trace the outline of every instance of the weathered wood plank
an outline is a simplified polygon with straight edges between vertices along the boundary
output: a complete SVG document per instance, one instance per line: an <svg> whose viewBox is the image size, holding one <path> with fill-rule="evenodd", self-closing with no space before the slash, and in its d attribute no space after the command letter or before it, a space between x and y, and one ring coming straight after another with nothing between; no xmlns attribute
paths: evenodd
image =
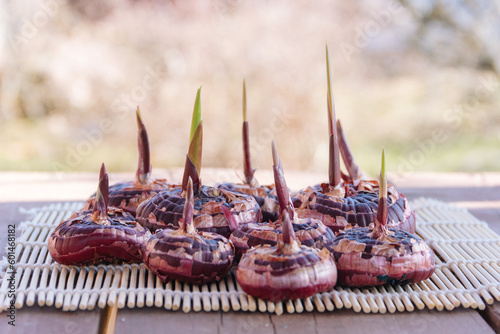
<svg viewBox="0 0 500 334"><path fill-rule="evenodd" d="M27 307L17 310L16 314L15 327L8 325L8 319L3 312L1 315L0 328L0 333L4 334L25 333L67 334L78 334L97 333L99 318L99 311L64 312L55 308L47 307L42 308L36 306L32 307Z"/></svg>
<svg viewBox="0 0 500 334"><path fill-rule="evenodd" d="M494 331L476 311L472 310L457 309L452 312L442 312L425 310L421 311L387 314L361 314L348 310L339 310L332 313L315 313L316 329L318 334L330 334L332 331L346 333L371 333L375 334L380 333L444 333L465 334L494 333Z"/></svg>
<svg viewBox="0 0 500 334"><path fill-rule="evenodd" d="M226 313L222 313L221 334L270 334L275 333L273 325L269 315L257 312L230 312Z"/></svg>
<svg viewBox="0 0 500 334"><path fill-rule="evenodd" d="M316 322L315 323L314 313L302 313L298 314L283 314L279 316L275 315L271 315L270 318L274 326L275 332L277 334L285 334L293 332L300 333L317 333Z"/></svg>
<svg viewBox="0 0 500 334"><path fill-rule="evenodd" d="M126 309L118 310L117 316L117 320L115 328L115 333L144 333L148 332L159 333L171 333L186 334L190 333L203 334L221 333L221 314L218 312L213 312L207 313L203 312L195 313L184 313L180 311L175 312L166 310L162 308L145 308L143 309Z"/></svg>
<svg viewBox="0 0 500 334"><path fill-rule="evenodd" d="M500 333L500 303L497 302L492 305L488 305L488 306L484 311L480 311L481 314L485 320L489 325L491 327L497 332L495 333Z"/></svg>

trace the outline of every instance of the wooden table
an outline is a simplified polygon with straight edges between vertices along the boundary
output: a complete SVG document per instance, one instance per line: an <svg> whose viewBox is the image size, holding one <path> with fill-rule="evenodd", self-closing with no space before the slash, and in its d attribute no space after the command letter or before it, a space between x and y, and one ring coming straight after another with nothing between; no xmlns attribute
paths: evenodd
<svg viewBox="0 0 500 334"><path fill-rule="evenodd" d="M268 314L233 312L192 313L172 312L157 308L127 309L119 310L116 325L116 333L156 332L189 333L302 333L328 333L334 332L357 333L434 333L438 332L469 333L500 333L500 303L496 302L482 311L458 308L452 311L419 311L390 314L365 314L343 309L322 313L284 314L280 316ZM475 174L453 173L414 173L410 174L390 174L389 178L410 200L420 197L430 197L453 203L466 208L478 218L487 222L493 230L500 234L500 173L481 173ZM71 173L60 175L49 173L27 173L5 172L0 174L0 255L5 256L7 224L18 224L27 217L20 212L20 208L28 209L66 200L84 200L96 187L97 173ZM9 326L5 315L0 318L0 333L93 333L97 332L102 311L63 312L52 307L36 307L17 309L16 327ZM323 174L302 172L286 172L289 187L295 189L323 181ZM235 171L203 169L202 180L208 184L216 180L239 181ZM168 170L155 170L156 177L165 177L174 182L180 180L180 169ZM272 183L271 171L259 171L257 176L262 184ZM134 174L110 174L111 183L131 178Z"/></svg>

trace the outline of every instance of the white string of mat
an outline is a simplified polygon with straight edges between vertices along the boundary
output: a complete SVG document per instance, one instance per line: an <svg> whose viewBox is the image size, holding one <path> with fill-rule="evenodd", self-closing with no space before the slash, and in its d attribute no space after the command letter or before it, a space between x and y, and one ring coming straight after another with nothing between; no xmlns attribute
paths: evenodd
<svg viewBox="0 0 500 334"><path fill-rule="evenodd" d="M47 238L60 221L82 207L82 202L69 202L59 203L32 211L32 219L21 224L22 232L16 241L15 256L16 308L35 305L44 306L54 306L65 311L86 310L116 305L120 308L162 307L168 310L181 310L185 312L214 311L231 311L268 312L279 314L317 311L322 312L344 308L367 313L390 313L425 309L452 310L458 307L482 309L500 299L500 236L464 209L431 199L423 198L411 202L417 214L417 234L424 238L434 250L436 255L436 271L430 278L417 284L387 285L363 289L335 287L332 291L321 293L305 299L289 300L275 303L254 298L241 290L232 271L221 282L202 285L189 284L176 281L164 283L142 264L100 265L79 267L59 265L51 259L47 246ZM6 293L9 282L6 278L9 272L5 261L1 264L0 299L0 310L5 312L11 301Z"/></svg>

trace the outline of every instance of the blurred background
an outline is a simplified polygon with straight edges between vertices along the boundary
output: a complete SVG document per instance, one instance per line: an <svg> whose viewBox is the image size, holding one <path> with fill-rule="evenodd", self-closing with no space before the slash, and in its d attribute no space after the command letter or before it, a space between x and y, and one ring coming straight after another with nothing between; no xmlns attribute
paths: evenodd
<svg viewBox="0 0 500 334"><path fill-rule="evenodd" d="M0 171L97 171L102 160L112 172L134 172L137 161L135 107L139 105L150 136L153 168L182 167L187 150L191 117L196 91L202 84L202 108L204 124L203 166L242 169L241 116L242 80L246 78L249 122L254 166L263 169L271 168L270 140L276 141L285 169L324 172L327 179L328 155L326 93L325 42L329 45L336 110L359 164L369 173L378 173L381 148L386 150L389 172L430 171L500 171L500 1L385 1L248 1L240 0L190 1L0 0Z"/></svg>

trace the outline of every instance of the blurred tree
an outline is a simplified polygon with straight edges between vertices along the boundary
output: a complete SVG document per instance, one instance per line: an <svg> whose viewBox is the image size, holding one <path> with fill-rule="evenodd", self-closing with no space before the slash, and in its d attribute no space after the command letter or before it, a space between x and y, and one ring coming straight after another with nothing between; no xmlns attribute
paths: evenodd
<svg viewBox="0 0 500 334"><path fill-rule="evenodd" d="M470 1L448 0L429 0L423 1L399 0L412 14L418 26L417 34L413 35L412 43L417 49L421 50L435 61L447 66L468 66L483 70L491 70L498 74L500 70L500 42L500 0L478 0Z"/></svg>

